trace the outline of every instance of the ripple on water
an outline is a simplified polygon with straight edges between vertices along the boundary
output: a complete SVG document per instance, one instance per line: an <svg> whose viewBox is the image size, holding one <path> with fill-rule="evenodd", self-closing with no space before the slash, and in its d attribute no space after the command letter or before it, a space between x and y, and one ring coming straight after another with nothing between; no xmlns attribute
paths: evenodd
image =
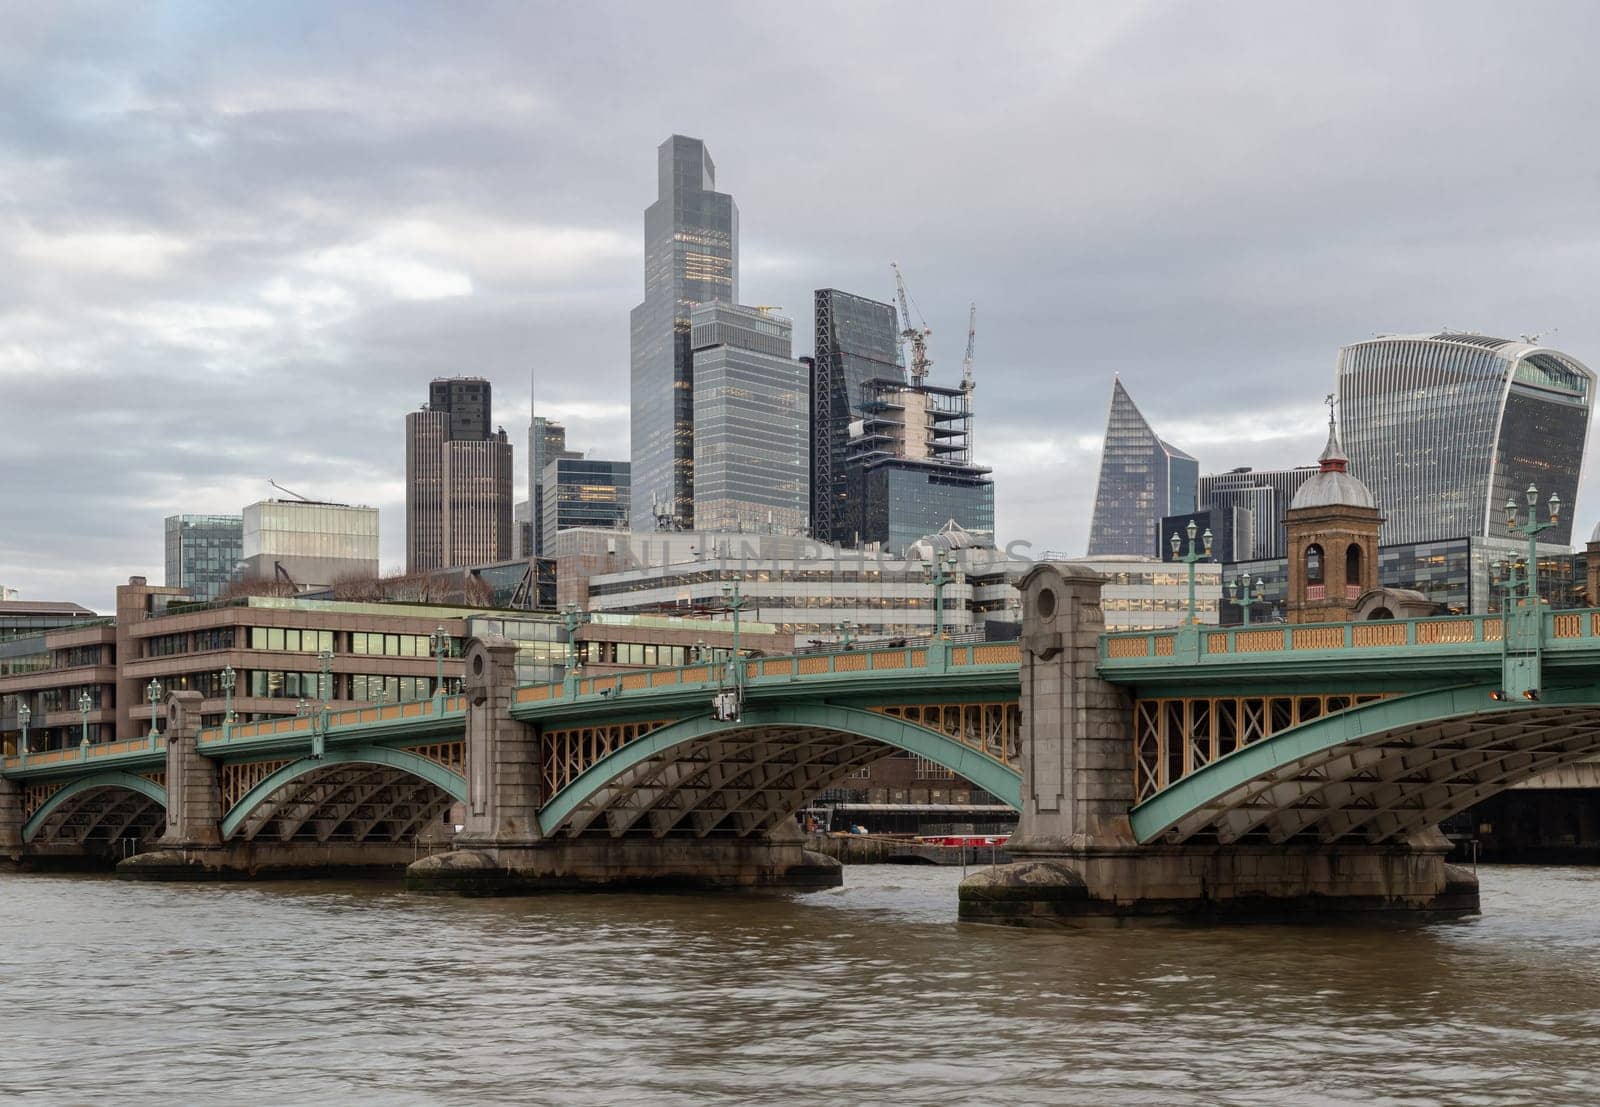
<svg viewBox="0 0 1600 1107"><path fill-rule="evenodd" d="M147 1101L708 1103L1033 1101L1134 1104L1590 1102L1600 1035L1600 875L1583 869L1483 869L1485 917L1466 924L1416 928L1294 927L1046 933L963 926L954 922L956 870L853 867L843 888L796 896L558 896L496 901L413 898L388 885L162 886L77 877L6 876L0 898L0 933L7 935L0 1014L0 1093L25 1099Z"/></svg>

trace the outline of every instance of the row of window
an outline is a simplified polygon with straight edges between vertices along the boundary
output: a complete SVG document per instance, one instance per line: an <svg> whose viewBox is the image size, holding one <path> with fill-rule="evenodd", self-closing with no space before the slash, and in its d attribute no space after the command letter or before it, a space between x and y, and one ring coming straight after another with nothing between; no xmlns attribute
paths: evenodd
<svg viewBox="0 0 1600 1107"><path fill-rule="evenodd" d="M323 651L334 652L334 632L330 630L304 630L293 628L274 628L250 627L250 649L261 650L317 653Z"/></svg>
<svg viewBox="0 0 1600 1107"><path fill-rule="evenodd" d="M679 667L703 661L723 661L730 656L731 650L723 647L668 645L596 641L578 643L579 663L647 667Z"/></svg>
<svg viewBox="0 0 1600 1107"><path fill-rule="evenodd" d="M367 633L357 632L350 635L350 650L351 654L366 655L425 658L434 656L430 635L393 634L373 632ZM461 639L451 637L446 639L445 657L460 657L462 653Z"/></svg>
<svg viewBox="0 0 1600 1107"><path fill-rule="evenodd" d="M333 700L393 702L428 698L434 691L434 677L387 676L360 674L331 674L326 698ZM258 671L250 674L250 694L256 697L319 701L324 698L320 672ZM461 683L460 679L446 679L444 691L447 695L459 692Z"/></svg>

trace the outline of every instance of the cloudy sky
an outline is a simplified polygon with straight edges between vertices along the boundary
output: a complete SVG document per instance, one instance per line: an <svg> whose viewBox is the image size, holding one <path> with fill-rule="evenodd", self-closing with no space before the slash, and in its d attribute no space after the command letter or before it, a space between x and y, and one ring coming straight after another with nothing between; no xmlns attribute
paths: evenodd
<svg viewBox="0 0 1600 1107"><path fill-rule="evenodd" d="M496 417L522 446L529 369L539 370L541 412L565 420L575 447L627 457L628 309L642 297L642 210L654 197L656 144L674 131L704 138L742 212L742 299L785 306L796 322L796 353L811 351L811 290L830 285L888 299L896 259L934 332L935 381L959 374L968 301L978 301L978 452L996 471L1000 537L1076 553L1083 549L1112 374L1118 373L1158 430L1215 469L1313 461L1338 345L1382 332L1454 327L1504 335L1539 332L1591 365L1600 364L1600 147L1593 141L1600 104L1600 7L1588 4L1369 3L805 4L76 3L0 0L0 585L106 609L119 579L163 575L161 519L177 512L236 512L278 482L312 496L380 506L385 568L403 563L403 420L434 375L483 374L496 383ZM1595 480L1576 505L1581 530L1600 512Z"/></svg>

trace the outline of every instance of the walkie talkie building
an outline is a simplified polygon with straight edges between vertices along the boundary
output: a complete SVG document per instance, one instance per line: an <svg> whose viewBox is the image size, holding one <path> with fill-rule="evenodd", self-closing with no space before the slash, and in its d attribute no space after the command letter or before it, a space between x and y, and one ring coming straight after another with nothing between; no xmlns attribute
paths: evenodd
<svg viewBox="0 0 1600 1107"><path fill-rule="evenodd" d="M1507 537L1503 504L1537 484L1542 502L1555 492L1570 506L1576 498L1593 398L1595 373L1569 355L1536 343L1449 332L1435 334L1391 335L1342 347L1336 372L1342 431L1352 473L1370 487L1385 518L1380 543L1389 546L1471 537ZM1571 543L1570 513L1544 539L1562 545Z"/></svg>

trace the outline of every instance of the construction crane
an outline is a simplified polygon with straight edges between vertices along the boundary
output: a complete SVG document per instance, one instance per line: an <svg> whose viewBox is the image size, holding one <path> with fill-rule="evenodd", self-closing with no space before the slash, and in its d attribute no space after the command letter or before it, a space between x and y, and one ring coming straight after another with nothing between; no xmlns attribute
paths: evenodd
<svg viewBox="0 0 1600 1107"><path fill-rule="evenodd" d="M895 274L899 307L902 319L901 340L909 342L911 349L911 378L914 386L920 386L925 383L932 363L927 351L927 341L932 331L918 312L920 327L912 325L905 283L897 263L891 261L891 267Z"/></svg>
<svg viewBox="0 0 1600 1107"><path fill-rule="evenodd" d="M961 387L964 392L970 393L974 386L972 372L975 344L976 306L974 301L970 306L969 313L969 325L966 349L963 364Z"/></svg>

